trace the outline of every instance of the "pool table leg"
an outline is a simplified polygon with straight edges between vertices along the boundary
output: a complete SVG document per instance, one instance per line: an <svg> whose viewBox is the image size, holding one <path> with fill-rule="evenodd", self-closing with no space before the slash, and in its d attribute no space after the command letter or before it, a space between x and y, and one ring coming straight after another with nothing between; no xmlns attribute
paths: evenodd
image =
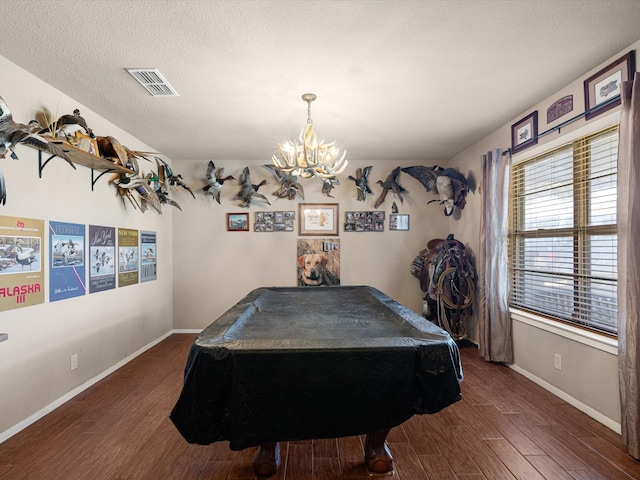
<svg viewBox="0 0 640 480"><path fill-rule="evenodd" d="M390 430L389 429L372 432L366 435L365 448L365 465L370 473L379 474L385 474L393 471L393 459L390 451L386 443L386 437Z"/></svg>
<svg viewBox="0 0 640 480"><path fill-rule="evenodd" d="M253 459L253 471L258 476L265 476L263 477L274 475L277 471L280 464L280 449L279 442L262 443L258 448Z"/></svg>

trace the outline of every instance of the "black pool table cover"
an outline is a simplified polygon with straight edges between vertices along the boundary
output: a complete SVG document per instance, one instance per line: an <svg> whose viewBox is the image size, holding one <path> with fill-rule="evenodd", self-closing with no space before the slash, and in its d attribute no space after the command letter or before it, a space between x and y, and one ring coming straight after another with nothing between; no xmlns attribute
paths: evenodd
<svg viewBox="0 0 640 480"><path fill-rule="evenodd" d="M353 436L398 426L415 414L434 413L459 400L462 375L457 345L445 331L373 287L363 286L333 287L268 287L255 289L205 329L192 345L186 364L183 389L169 417L187 442L205 445L227 439L233 451L269 442Z"/></svg>

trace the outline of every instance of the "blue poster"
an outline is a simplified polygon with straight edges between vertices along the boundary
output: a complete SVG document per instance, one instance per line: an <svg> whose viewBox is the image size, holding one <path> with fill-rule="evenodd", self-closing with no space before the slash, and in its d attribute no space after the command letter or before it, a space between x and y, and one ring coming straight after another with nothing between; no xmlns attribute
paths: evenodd
<svg viewBox="0 0 640 480"><path fill-rule="evenodd" d="M85 225L49 221L50 267L49 298L51 302L79 296L86 294L85 269Z"/></svg>
<svg viewBox="0 0 640 480"><path fill-rule="evenodd" d="M141 261L140 270L140 282L144 282L158 279L157 278L157 263L156 240L156 232L145 231L141 231L140 234Z"/></svg>

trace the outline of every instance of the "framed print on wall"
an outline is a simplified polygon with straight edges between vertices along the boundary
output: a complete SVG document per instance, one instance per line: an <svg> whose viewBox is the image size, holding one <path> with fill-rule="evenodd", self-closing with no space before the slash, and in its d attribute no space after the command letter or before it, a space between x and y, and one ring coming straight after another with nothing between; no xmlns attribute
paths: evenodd
<svg viewBox="0 0 640 480"><path fill-rule="evenodd" d="M538 143L538 111L534 111L511 126L511 137L512 143L511 152L516 153Z"/></svg>
<svg viewBox="0 0 640 480"><path fill-rule="evenodd" d="M227 225L227 231L249 231L249 213L226 213Z"/></svg>
<svg viewBox="0 0 640 480"><path fill-rule="evenodd" d="M391 213L389 221L389 229L397 231L409 231L409 214L405 214Z"/></svg>
<svg viewBox="0 0 640 480"><path fill-rule="evenodd" d="M588 120L616 106L620 105L621 101L620 96L622 82L627 81L632 79L635 72L635 51L633 50L619 58L584 81L585 109L586 114L585 117Z"/></svg>
<svg viewBox="0 0 640 480"><path fill-rule="evenodd" d="M303 203L299 205L299 235L338 235L338 204L321 204Z"/></svg>

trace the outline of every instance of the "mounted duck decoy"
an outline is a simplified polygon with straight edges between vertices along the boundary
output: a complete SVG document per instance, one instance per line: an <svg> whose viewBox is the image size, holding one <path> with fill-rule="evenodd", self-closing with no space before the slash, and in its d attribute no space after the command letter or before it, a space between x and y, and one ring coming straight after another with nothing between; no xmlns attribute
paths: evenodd
<svg viewBox="0 0 640 480"><path fill-rule="evenodd" d="M321 177L323 184L321 192L331 198L335 198L331 194L331 192L336 186L340 184L339 178L335 177Z"/></svg>
<svg viewBox="0 0 640 480"><path fill-rule="evenodd" d="M258 184L252 184L251 181L249 168L245 166L239 179L239 183L241 187L239 192L235 195L234 200L241 200L240 206L246 208L250 206L252 199L256 198L269 205L271 205L266 196L258 192L259 188L267 183L265 179Z"/></svg>
<svg viewBox="0 0 640 480"><path fill-rule="evenodd" d="M286 198L290 200L294 200L298 194L304 201L304 191L302 185L297 180L297 176L285 173L279 169L272 165L265 164L264 166L274 172L278 181L278 189L271 193L278 198Z"/></svg>
<svg viewBox="0 0 640 480"><path fill-rule="evenodd" d="M443 169L437 166L432 167L422 166L403 167L402 170L421 182L427 191L433 191L439 195L439 199L429 201L428 203L439 201L440 205L444 205L444 210L445 216L451 216L456 206L462 210L466 204L466 196L470 189L470 184L463 174L452 168Z"/></svg>
<svg viewBox="0 0 640 480"><path fill-rule="evenodd" d="M205 192L211 195L220 205L220 195L223 184L228 180L236 179L230 175L223 177L224 173L224 168L222 167L216 169L215 164L210 160L207 167L206 178L207 185L201 189Z"/></svg>
<svg viewBox="0 0 640 480"><path fill-rule="evenodd" d="M347 178L350 180L354 181L357 189L357 201L365 201L367 194L371 194L372 191L368 184L368 177L373 166L368 166L363 169L361 168L357 168L355 177L349 175Z"/></svg>
<svg viewBox="0 0 640 480"><path fill-rule="evenodd" d="M397 198L403 203L403 199L402 195L409 192L398 183L398 178L400 171L400 167L396 167L387 177L385 181L378 180L376 183L382 185L383 191L374 204L374 208L378 208L384 201L389 191L392 191Z"/></svg>
<svg viewBox="0 0 640 480"><path fill-rule="evenodd" d="M49 153L65 160L75 169L76 168L62 148L36 133L33 132L33 127L15 122L8 106L4 100L0 96L0 158L4 158L8 150L12 159L19 159L14 150L16 145L21 143Z"/></svg>

